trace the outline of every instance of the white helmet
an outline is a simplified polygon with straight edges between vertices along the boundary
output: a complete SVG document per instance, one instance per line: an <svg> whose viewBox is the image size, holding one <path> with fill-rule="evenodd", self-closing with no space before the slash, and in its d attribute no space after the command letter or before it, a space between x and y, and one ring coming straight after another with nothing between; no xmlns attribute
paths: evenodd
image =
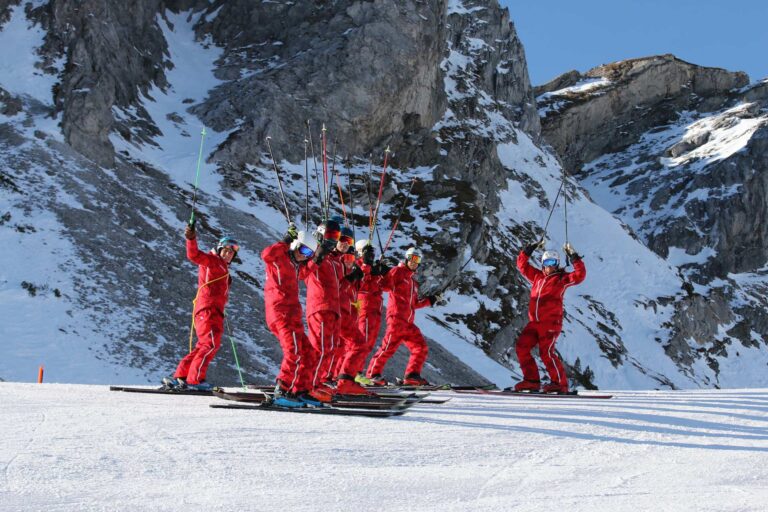
<svg viewBox="0 0 768 512"><path fill-rule="evenodd" d="M297 250L301 245L305 246L310 249L314 252L316 252L318 247L318 243L316 239L312 236L308 235L305 231L299 231L295 240L291 243L290 248L292 250Z"/></svg>
<svg viewBox="0 0 768 512"><path fill-rule="evenodd" d="M370 242L366 239L360 239L362 240L358 240L355 244L355 248L356 252L361 253L362 253L364 249L369 243Z"/></svg>
<svg viewBox="0 0 768 512"><path fill-rule="evenodd" d="M409 247L406 252L405 255L405 260L408 261L414 256L418 257L420 261L421 257L421 252L419 251L414 247Z"/></svg>
<svg viewBox="0 0 768 512"><path fill-rule="evenodd" d="M546 250L542 255L541 259L542 265L547 266L558 266L560 258L558 252L553 250ZM546 260L553 260L555 261L554 265L545 265Z"/></svg>

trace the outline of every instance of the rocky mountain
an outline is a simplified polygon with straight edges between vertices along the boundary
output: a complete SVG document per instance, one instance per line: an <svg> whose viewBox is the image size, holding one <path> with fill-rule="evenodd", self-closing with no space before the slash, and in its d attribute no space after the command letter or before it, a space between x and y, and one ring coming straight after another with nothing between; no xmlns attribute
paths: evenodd
<svg viewBox="0 0 768 512"><path fill-rule="evenodd" d="M378 238L384 246L406 195L409 202L386 255L396 260L409 243L419 244L427 255L421 272L422 290L444 292L445 304L419 313L418 324L431 340L427 379L472 383L486 378L507 386L518 372L512 343L525 321L528 289L513 263L522 244L546 234L551 248L570 240L586 256L588 281L568 293L566 324L559 348L577 384L587 387L641 388L745 385L759 378L768 358L760 329L738 355L724 349L701 354L690 340L702 327L701 318L738 332L734 298L713 305L690 271L661 251L662 235L646 236L619 211L601 201L598 192L612 189L585 165L627 148L695 103L691 97L667 102L665 113L651 113L635 134L602 140L598 132L578 132L587 122L566 123L569 109L587 111L599 93L555 107L546 100L586 81L616 84L616 106L647 97L649 111L659 95L686 96L683 80L702 101L701 113L718 111L736 125L762 118L761 107L737 114L738 96L759 101L763 85L746 89L744 76L700 69L665 57L680 79L669 78L669 91L658 93L656 80L641 82L639 66L619 63L598 77L576 77L538 92L530 85L524 51L507 11L494 0L337 0L312 2L186 1L0 1L0 40L15 51L0 56L0 154L6 164L0 172L0 260L4 269L0 290L15 354L0 365L0 378L30 380L29 367L46 362L53 379L86 382L157 380L187 351L194 268L184 260L181 231L194 206L202 242L209 245L224 233L233 233L244 245L228 310L229 333L211 377L230 384L238 380L233 346L248 380L272 379L280 349L263 324L261 249L278 237L287 223L265 140L270 136L293 220L310 228L319 220L321 126L326 126L329 167L337 169L346 192L344 209L361 237L367 236L369 189L378 187L386 147L390 149ZM601 120L606 104L593 108L594 126L612 121L632 124L632 111ZM647 221L679 230L686 228L665 211ZM567 225L561 188L563 174L558 155L579 179L566 178ZM400 375L405 355L401 350L387 376ZM198 150L204 155L198 181L195 174ZM644 191L663 185L655 181L636 186ZM735 296L749 302L745 283ZM697 151L681 147L676 159ZM334 190L334 212L343 212Z"/></svg>

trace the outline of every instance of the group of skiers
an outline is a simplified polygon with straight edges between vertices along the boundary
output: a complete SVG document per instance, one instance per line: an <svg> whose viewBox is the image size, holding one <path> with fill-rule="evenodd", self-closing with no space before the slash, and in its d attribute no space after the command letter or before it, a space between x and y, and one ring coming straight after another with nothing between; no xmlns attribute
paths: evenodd
<svg viewBox="0 0 768 512"><path fill-rule="evenodd" d="M275 404L286 407L300 407L331 402L335 394L364 395L370 393L365 387L388 385L383 376L385 366L403 342L411 352L402 385L423 386L430 384L420 375L428 354L428 345L415 322L415 310L437 303L438 295L420 296L415 275L423 257L415 247L408 248L398 265L390 268L382 258L376 259L373 247L368 239L353 241L354 232L335 217L321 224L313 234L298 230L291 222L283 239L265 248L261 253L266 273L264 292L266 323L282 347L283 356L273 398ZM586 279L584 262L568 242L563 248L573 264L574 272L565 272L556 251L544 251L540 269L530 264L530 258L535 250L543 247L543 240L526 246L517 257L517 268L532 285L527 324L517 340L516 351L524 379L513 387L515 391L565 393L569 391L568 379L562 362L555 351L555 344L562 330L564 291ZM208 366L220 347L224 328L224 312L231 280L228 269L240 246L230 237L222 238L209 254L198 249L195 227L188 225L185 232L187 258L199 266L197 295L194 301L194 326L198 340L194 349L182 359L173 375L162 380L166 387L206 390L212 387L205 379ZM385 333L379 348L372 356L366 370L365 362L376 343L382 322L382 292L389 293ZM551 381L542 387L537 364L530 353L536 346ZM299 292L299 280L306 284L306 317L302 313Z"/></svg>

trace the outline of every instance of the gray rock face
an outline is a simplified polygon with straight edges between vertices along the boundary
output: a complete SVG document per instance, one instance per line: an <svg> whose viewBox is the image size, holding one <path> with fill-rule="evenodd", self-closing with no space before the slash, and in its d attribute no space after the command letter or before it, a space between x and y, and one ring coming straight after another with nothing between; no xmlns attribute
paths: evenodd
<svg viewBox="0 0 768 512"><path fill-rule="evenodd" d="M722 106L734 89L748 85L748 76L740 72L734 73L721 69L696 66L678 59L671 54L652 57L628 60L593 68L580 77L570 72L541 87L536 88L539 110L550 111L542 119L542 132L544 137L554 148L570 171L578 171L583 163L591 161L603 154L621 150L638 139L640 135L650 129L673 121L682 110L710 111ZM567 91L553 96L555 91L589 79L603 79L604 83L587 91Z"/></svg>

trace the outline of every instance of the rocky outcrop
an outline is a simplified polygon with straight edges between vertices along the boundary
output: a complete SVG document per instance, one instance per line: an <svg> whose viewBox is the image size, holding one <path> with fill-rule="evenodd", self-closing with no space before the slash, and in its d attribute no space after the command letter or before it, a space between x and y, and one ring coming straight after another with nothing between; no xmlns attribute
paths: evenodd
<svg viewBox="0 0 768 512"><path fill-rule="evenodd" d="M622 150L639 139L649 129L674 121L682 110L694 110L704 112L718 109L732 96L733 90L748 85L748 76L743 73L693 65L670 55L626 60L593 68L580 77L570 72L536 89L538 107L547 113L542 119L542 132L544 137L555 149L569 170L578 171L585 162L589 162L601 155ZM602 80L593 88L570 90L576 83Z"/></svg>

